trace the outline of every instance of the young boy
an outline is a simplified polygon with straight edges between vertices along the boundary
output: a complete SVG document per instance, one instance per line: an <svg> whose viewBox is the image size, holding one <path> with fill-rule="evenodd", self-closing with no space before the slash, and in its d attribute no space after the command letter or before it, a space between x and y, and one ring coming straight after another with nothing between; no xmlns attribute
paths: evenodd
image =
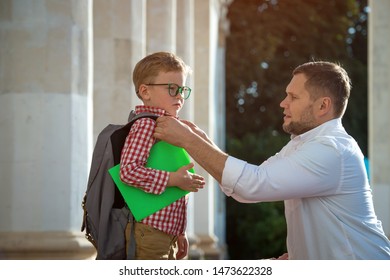
<svg viewBox="0 0 390 280"><path fill-rule="evenodd" d="M135 107L135 113L149 112L160 116L169 115L178 118L178 114L184 103L191 93L191 89L185 85L187 76L191 73L191 69L176 55L166 52L158 52L147 56L137 63L133 72L133 81L137 96L142 100L143 104ZM167 187L176 186L184 190L195 192L204 187L204 178L188 171L193 167L193 163L185 166L174 172L161 171L145 167L151 148L156 141L153 135L156 123L151 118L141 118L134 123L126 139L121 156L120 178L125 183L139 188L148 193L159 194L163 193ZM187 206L187 195L135 224L136 259L182 259L188 254L188 241L185 234Z"/></svg>

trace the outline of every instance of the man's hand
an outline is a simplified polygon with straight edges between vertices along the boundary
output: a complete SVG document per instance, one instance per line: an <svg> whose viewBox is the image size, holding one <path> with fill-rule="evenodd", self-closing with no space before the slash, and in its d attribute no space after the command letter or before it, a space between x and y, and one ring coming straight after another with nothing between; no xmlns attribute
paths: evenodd
<svg viewBox="0 0 390 280"><path fill-rule="evenodd" d="M176 146L183 147L186 143L186 136L190 133L192 133L190 127L176 119L172 117L168 116L161 116L156 121L156 127L154 133L154 138L160 139Z"/></svg>
<svg viewBox="0 0 390 280"><path fill-rule="evenodd" d="M185 120L181 120L181 122L187 125L192 131L193 132L211 144L214 145L214 144L211 140L206 133L193 123L189 121Z"/></svg>
<svg viewBox="0 0 390 280"><path fill-rule="evenodd" d="M223 171L228 155L217 147L207 136L207 135L193 124L187 121L180 121L172 117L163 116L156 119L156 126L154 134L155 138L160 139L176 146L184 148L188 153L200 166L221 184Z"/></svg>
<svg viewBox="0 0 390 280"><path fill-rule="evenodd" d="M288 260L289 258L288 257L288 253L285 253L280 256L276 258L275 257L268 259L271 260Z"/></svg>

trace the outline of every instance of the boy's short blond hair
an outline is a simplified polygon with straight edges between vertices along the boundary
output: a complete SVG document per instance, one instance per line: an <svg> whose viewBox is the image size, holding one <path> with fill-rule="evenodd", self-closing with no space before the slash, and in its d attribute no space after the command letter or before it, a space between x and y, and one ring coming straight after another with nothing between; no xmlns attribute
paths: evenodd
<svg viewBox="0 0 390 280"><path fill-rule="evenodd" d="M187 76L192 72L191 68L187 65L184 62L181 58L172 53L168 52L156 52L145 57L138 62L135 67L133 71L133 83L138 97L140 98L138 93L140 85L143 84L154 83L154 79L158 76L160 72L180 72Z"/></svg>

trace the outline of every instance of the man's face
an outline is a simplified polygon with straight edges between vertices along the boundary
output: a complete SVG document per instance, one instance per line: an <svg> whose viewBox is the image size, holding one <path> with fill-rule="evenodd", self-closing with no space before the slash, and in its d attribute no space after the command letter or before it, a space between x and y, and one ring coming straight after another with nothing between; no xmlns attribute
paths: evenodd
<svg viewBox="0 0 390 280"><path fill-rule="evenodd" d="M286 89L286 93L287 95L280 105L284 110L284 115L283 130L288 133L294 135L299 135L308 131L312 129L318 125L316 121L314 109L314 101L310 99L310 95L304 86L307 79L304 74L298 74L294 75Z"/></svg>

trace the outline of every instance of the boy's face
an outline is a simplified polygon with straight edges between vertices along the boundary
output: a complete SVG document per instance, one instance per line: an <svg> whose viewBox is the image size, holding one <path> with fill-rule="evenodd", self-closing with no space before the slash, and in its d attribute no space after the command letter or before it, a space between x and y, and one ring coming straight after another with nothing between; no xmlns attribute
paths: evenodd
<svg viewBox="0 0 390 280"><path fill-rule="evenodd" d="M171 115L176 117L184 104L184 100L180 93L175 96L171 96L169 93L169 85L145 85L141 93L142 98L144 105L149 106L160 108L164 110ZM186 78L184 74L180 72L160 72L159 74L153 82L153 84L176 84L180 86L185 86Z"/></svg>

